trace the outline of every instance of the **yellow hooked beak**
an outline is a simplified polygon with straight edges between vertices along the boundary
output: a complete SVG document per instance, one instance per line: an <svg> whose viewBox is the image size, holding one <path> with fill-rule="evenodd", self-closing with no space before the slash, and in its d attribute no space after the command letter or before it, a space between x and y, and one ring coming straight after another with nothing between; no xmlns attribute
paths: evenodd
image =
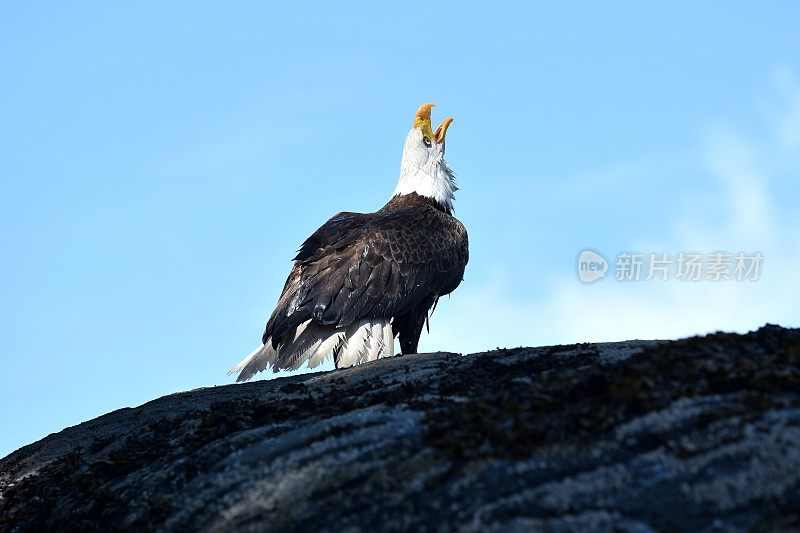
<svg viewBox="0 0 800 533"><path fill-rule="evenodd" d="M425 103L419 107L415 116L414 123L414 127L420 129L425 136L440 144L444 141L448 127L452 123L454 119L450 117L444 119L435 131L432 130L431 119L431 110L435 105L431 103Z"/></svg>

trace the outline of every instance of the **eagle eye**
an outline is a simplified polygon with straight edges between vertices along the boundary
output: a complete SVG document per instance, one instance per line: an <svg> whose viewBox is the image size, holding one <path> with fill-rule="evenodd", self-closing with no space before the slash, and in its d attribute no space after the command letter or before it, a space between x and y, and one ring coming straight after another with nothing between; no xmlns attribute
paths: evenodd
<svg viewBox="0 0 800 533"><path fill-rule="evenodd" d="M426 146L426 147L430 148L432 144L430 139L426 136L423 136L423 142Z"/></svg>

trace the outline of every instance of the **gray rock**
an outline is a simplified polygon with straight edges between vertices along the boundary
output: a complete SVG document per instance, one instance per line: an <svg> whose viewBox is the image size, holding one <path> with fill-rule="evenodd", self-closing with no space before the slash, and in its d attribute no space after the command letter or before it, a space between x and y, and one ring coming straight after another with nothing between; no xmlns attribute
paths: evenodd
<svg viewBox="0 0 800 533"><path fill-rule="evenodd" d="M198 390L164 397L136 408L116 411L40 440L0 460L0 529L14 531L119 529L179 531L347 530L576 531L719 531L797 529L800 520L800 330L767 326L748 335L717 334L676 341L641 341L501 350L465 356L441 353L392 358L345 370Z"/></svg>

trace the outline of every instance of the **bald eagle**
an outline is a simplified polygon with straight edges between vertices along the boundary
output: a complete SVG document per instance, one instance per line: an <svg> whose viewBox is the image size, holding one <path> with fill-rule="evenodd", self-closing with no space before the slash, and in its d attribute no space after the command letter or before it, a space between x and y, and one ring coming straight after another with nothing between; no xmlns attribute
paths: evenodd
<svg viewBox="0 0 800 533"><path fill-rule="evenodd" d="M246 381L256 373L270 367L275 371L298 368L305 363L313 369L332 354L337 369L394 355L394 338L398 335L402 354L416 353L422 328L439 298L454 291L462 280L468 258L468 239L466 229L452 214L456 186L453 172L444 160L446 133L453 119L446 117L434 132L431 125L431 104L422 104L416 113L413 126L405 140L398 184L390 200L380 209L372 213L343 212L335 215L309 237L301 246L277 304L266 325L261 344L228 373L238 374L237 381Z"/></svg>

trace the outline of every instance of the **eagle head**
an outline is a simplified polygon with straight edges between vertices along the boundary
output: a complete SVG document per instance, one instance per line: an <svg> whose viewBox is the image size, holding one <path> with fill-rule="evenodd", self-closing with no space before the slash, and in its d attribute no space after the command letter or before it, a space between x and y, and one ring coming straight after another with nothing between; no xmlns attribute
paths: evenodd
<svg viewBox="0 0 800 533"><path fill-rule="evenodd" d="M444 119L434 132L432 128L431 111L435 104L425 103L419 107L415 115L413 126L406 137L401 163L400 177L394 196L414 193L434 199L447 211L451 212L456 188L453 172L444 160L445 144L445 137L453 118L449 117Z"/></svg>

